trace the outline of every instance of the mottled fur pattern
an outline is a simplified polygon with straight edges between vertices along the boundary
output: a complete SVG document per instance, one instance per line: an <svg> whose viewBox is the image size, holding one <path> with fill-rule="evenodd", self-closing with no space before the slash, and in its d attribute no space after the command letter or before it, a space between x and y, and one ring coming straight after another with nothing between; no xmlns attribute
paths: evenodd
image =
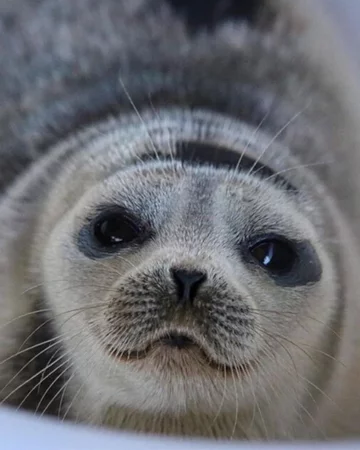
<svg viewBox="0 0 360 450"><path fill-rule="evenodd" d="M360 372L358 278L360 204L358 108L360 96L348 65L327 23L311 1L265 1L263 8L247 17L223 15L208 26L190 24L173 3L160 0L13 0L0 2L0 102L0 327L0 398L4 403L77 421L135 431L203 437L280 439L350 437L359 433L357 376ZM279 283L247 261L239 247L261 233L279 234L311 246L315 255L311 283L298 279ZM136 247L100 256L91 243L88 228L100 206L122 204L151 228L151 237ZM227 148L239 155L239 166L243 154L268 167L296 188L291 191L275 177L223 167L173 160L178 142L199 142L212 148ZM171 269L175 267L206 271L207 278L191 307L178 307ZM186 335L198 344L183 352L156 345L146 358L126 358L130 350L141 353L155 340L175 331Z"/></svg>

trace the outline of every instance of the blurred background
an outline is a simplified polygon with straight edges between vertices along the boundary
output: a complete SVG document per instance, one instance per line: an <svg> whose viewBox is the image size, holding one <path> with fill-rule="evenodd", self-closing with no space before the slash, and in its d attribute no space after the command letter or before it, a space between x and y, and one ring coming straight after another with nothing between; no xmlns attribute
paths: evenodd
<svg viewBox="0 0 360 450"><path fill-rule="evenodd" d="M328 9L333 18L334 22L337 26L345 41L360 72L360 0L321 0L322 2ZM312 0L316 2L318 0ZM292 1L294 0L287 0Z"/></svg>

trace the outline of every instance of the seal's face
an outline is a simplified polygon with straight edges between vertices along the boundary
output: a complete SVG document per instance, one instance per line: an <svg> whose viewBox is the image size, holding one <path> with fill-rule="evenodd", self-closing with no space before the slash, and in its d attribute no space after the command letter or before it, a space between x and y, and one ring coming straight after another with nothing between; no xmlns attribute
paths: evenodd
<svg viewBox="0 0 360 450"><path fill-rule="evenodd" d="M237 403L245 407L262 397L267 398L281 388L280 378L290 374L296 386L296 358L302 358L317 337L323 306L334 294L331 268L317 231L303 209L295 188L268 173L266 167L254 170L255 163L246 170L235 170L249 162L244 154L241 164L237 153L237 168L220 167L204 160L204 150L209 158L219 150L215 145L186 142L178 146L184 149L182 154L143 159L113 173L83 194L53 228L45 248L43 262L46 295L56 314L56 324L63 334L65 347L69 351L73 369L102 401L138 409L162 412L196 410L214 413L233 409ZM231 159L231 150L223 149L222 154Z"/></svg>

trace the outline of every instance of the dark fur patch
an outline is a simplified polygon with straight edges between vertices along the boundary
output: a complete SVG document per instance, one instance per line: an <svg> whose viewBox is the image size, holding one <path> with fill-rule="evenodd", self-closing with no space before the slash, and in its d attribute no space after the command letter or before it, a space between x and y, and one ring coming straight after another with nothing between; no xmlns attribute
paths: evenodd
<svg viewBox="0 0 360 450"><path fill-rule="evenodd" d="M220 23L229 20L240 20L252 23L255 21L264 5L264 0L167 0L173 10L185 19L190 29L194 31L198 28L204 27L209 28L213 28Z"/></svg>
<svg viewBox="0 0 360 450"><path fill-rule="evenodd" d="M217 168L236 169L240 172L247 172L251 171L253 175L276 184L289 191L296 192L298 189L282 176L278 174L271 168L255 160L244 154L240 157L239 153L227 148L200 142L184 141L176 142L175 149L175 154L164 156L159 155L161 160L175 160L194 165L210 165ZM157 161L159 157L152 153L140 156L142 163L151 160Z"/></svg>

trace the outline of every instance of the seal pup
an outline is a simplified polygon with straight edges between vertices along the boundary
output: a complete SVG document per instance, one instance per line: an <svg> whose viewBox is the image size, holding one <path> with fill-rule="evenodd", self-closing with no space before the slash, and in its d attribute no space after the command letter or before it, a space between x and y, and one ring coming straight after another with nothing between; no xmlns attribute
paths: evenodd
<svg viewBox="0 0 360 450"><path fill-rule="evenodd" d="M325 439L357 436L359 420L357 382L359 370L358 292L359 214L358 92L350 68L327 27L312 2L252 2L216 2L83 0L79 1L1 2L2 35L1 94L0 307L1 314L0 389L1 403L65 419L133 431L186 436L244 439Z"/></svg>

